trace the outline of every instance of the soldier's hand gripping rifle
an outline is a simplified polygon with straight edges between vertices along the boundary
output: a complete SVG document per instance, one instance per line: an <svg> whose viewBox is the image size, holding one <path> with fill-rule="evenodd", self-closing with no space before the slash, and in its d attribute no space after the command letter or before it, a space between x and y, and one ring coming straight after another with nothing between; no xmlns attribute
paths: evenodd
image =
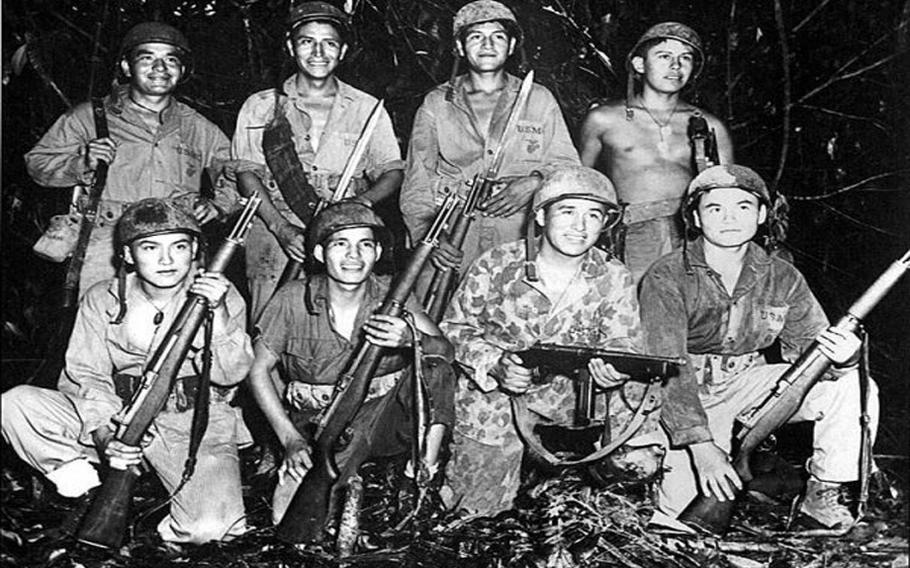
<svg viewBox="0 0 910 568"><path fill-rule="evenodd" d="M734 439L733 466L741 480L748 483L752 478L749 463L751 455L762 442L795 414L808 392L830 367L832 362L821 353L817 342L813 342L784 375L780 377L771 393L745 417L737 419L741 427ZM862 295L836 324L838 328L854 334L859 329L861 322L910 268L910 250L894 262ZM680 515L679 520L709 534L723 535L728 528L736 500L721 501L712 496L700 494Z"/></svg>
<svg viewBox="0 0 910 568"><path fill-rule="evenodd" d="M276 534L281 540L292 543L321 542L336 483L347 484L346 474L355 474L360 463L352 456L363 453L354 450L346 465L344 474L339 474L335 461L335 444L364 402L371 381L385 349L362 338L348 360L338 380L335 395L319 424L313 449L313 466L307 471L286 512L277 527ZM428 232L414 251L405 269L396 276L382 305L377 313L396 317L400 315L424 265L446 227L459 198L454 192L448 195Z"/></svg>
<svg viewBox="0 0 910 568"><path fill-rule="evenodd" d="M328 204L340 201L347 196L347 189L354 175L378 122L384 108L384 100L379 100L374 107L352 152L347 161L335 190L330 200L321 199L312 214L311 219L316 217ZM290 257L275 287L276 292L286 283L297 278L301 272L303 264Z"/></svg>
<svg viewBox="0 0 910 568"><path fill-rule="evenodd" d="M115 439L127 445L138 446L149 427L164 406L189 350L205 318L208 307L206 297L191 292L144 371L140 385L120 419ZM84 543L105 548L116 548L120 546L127 524L129 507L135 482L139 475L137 468L131 467L125 470L110 468L107 475L88 512L77 535L78 540ZM207 266L207 271L220 273L225 270L237 248L241 246L260 202L258 195L254 195L248 201L233 229Z"/></svg>
<svg viewBox="0 0 910 568"><path fill-rule="evenodd" d="M448 240L454 247L461 249L471 224L476 217L478 206L485 202L491 195L493 186L497 181L504 157L504 146L509 141L506 137L513 129L519 118L523 113L533 86L534 71L530 70L523 80L504 127L500 134L489 167L482 173L478 173L473 179L470 190L447 236ZM450 268L436 271L425 295L423 304L426 313L430 319L437 323L441 320L456 282L457 271Z"/></svg>

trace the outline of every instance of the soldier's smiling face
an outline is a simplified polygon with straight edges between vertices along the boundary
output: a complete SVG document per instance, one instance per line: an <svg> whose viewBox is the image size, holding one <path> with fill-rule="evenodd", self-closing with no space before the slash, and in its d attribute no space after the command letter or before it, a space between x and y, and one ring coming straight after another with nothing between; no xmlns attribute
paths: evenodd
<svg viewBox="0 0 910 568"><path fill-rule="evenodd" d="M359 285L367 279L372 271L382 252L382 247L376 238L373 229L368 227L355 227L337 231L328 237L324 243L315 246L313 253L316 259L325 264L327 273L330 279L340 284L352 286Z"/></svg>
<svg viewBox="0 0 910 568"><path fill-rule="evenodd" d="M312 78L323 79L330 77L346 54L347 48L338 29L334 25L324 22L315 21L305 23L295 28L291 33L287 42L287 47L291 56L295 58L299 71Z"/></svg>
<svg viewBox="0 0 910 568"><path fill-rule="evenodd" d="M502 23L495 21L472 24L456 42L457 51L460 56L465 58L471 70L482 72L496 71L504 67L508 57L514 52L516 41L510 35Z"/></svg>
<svg viewBox="0 0 910 568"><path fill-rule="evenodd" d="M182 53L180 49L170 44L155 42L141 44L132 49L121 61L121 69L125 76L130 79L132 88L144 95L151 96L160 96L169 94L174 90L185 72Z"/></svg>
<svg viewBox="0 0 910 568"><path fill-rule="evenodd" d="M585 254L596 242L605 225L607 215L606 206L599 202L581 198L565 198L551 204L537 213L537 223L544 225L544 237L541 250L549 248L565 256L576 257Z"/></svg>

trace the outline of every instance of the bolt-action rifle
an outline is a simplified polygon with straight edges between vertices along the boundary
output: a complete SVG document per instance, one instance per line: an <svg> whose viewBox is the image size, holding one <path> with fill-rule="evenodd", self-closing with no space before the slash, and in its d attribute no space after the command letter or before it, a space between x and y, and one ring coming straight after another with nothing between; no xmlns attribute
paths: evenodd
<svg viewBox="0 0 910 568"><path fill-rule="evenodd" d="M336 442L364 403L370 383L386 350L362 338L348 360L336 384L335 395L318 426L313 449L313 466L307 471L286 512L277 527L276 534L282 540L293 543L322 543L332 497L347 488L350 478L355 474L365 457L363 449L355 448L350 452L343 471L339 472L335 459ZM405 269L396 276L382 305L376 313L398 317L400 315L424 265L446 227L458 201L457 195L453 192L448 195L428 232L414 251Z"/></svg>
<svg viewBox="0 0 910 568"><path fill-rule="evenodd" d="M746 416L738 420L740 428L733 440L733 466L742 481L747 482L753 478L749 464L750 456L762 442L795 414L808 392L830 367L833 362L821 353L817 342L813 342L779 380L769 395ZM834 326L853 334L859 329L861 322L910 268L910 249L902 257L894 262L863 294ZM721 501L712 496L698 495L680 515L679 520L709 534L722 535L727 531L735 505L735 500Z"/></svg>
<svg viewBox="0 0 910 568"><path fill-rule="evenodd" d="M471 224L476 217L478 206L484 203L491 195L493 186L497 180L504 156L504 147L507 142L506 136L511 132L525 108L533 85L534 71L530 70L523 80L518 94L513 104L505 125L499 136L489 167L482 173L478 173L473 179L470 190L458 214L448 235L449 242L457 248L461 249ZM442 317L456 283L457 271L448 268L444 270L436 270L425 295L423 304L428 318L438 323Z"/></svg>
<svg viewBox="0 0 910 568"><path fill-rule="evenodd" d="M129 404L125 407L114 439L131 446L138 446L151 424L163 408L194 339L203 323L208 309L207 299L191 292L145 369L140 385ZM127 524L134 483L140 474L136 467L125 469L110 469L85 518L77 535L79 542L104 548L116 548L120 546ZM232 231L207 266L207 271L220 273L225 270L237 248L241 246L260 202L258 195L249 198Z"/></svg>

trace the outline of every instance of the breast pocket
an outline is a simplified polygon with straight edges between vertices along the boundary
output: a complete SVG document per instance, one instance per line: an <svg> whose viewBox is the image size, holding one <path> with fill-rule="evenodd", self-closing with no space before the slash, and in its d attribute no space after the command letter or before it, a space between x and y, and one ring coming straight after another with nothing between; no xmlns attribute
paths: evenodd
<svg viewBox="0 0 910 568"><path fill-rule="evenodd" d="M174 179L179 183L181 193L188 192L199 192L203 167L202 157L202 153L196 149L182 142L176 144L174 148L175 156L173 162L178 170Z"/></svg>
<svg viewBox="0 0 910 568"><path fill-rule="evenodd" d="M522 120L518 122L516 127L518 135L513 149L518 160L536 162L542 159L544 152L544 127L543 122Z"/></svg>
<svg viewBox="0 0 910 568"><path fill-rule="evenodd" d="M762 342L767 343L773 342L777 338L784 326L789 308L788 306L775 306L765 305L763 306L758 306L755 316L756 329L758 336Z"/></svg>

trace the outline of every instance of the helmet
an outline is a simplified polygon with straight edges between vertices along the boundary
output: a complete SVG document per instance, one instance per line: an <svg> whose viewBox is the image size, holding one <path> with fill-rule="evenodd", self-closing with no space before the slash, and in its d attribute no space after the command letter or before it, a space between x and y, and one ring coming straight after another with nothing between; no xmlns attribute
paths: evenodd
<svg viewBox="0 0 910 568"><path fill-rule="evenodd" d="M330 3L321 1L305 1L307 2L292 3L286 22L288 29L292 30L299 26L311 21L325 21L335 25L338 29L342 36L346 37L350 32L350 20L348 15L340 9Z"/></svg>
<svg viewBox="0 0 910 568"><path fill-rule="evenodd" d="M548 205L562 199L571 198L577 198L586 199L603 203L610 207L618 209L616 191L611 181L602 173L589 167L577 166L558 167L547 174L533 198L532 208L535 212Z"/></svg>
<svg viewBox="0 0 910 568"><path fill-rule="evenodd" d="M696 53L698 57L692 78L697 78L703 66L704 54L700 37L692 28L677 22L662 22L651 27L640 37L627 56L626 65L631 74L633 70L631 64L632 59L643 45L653 40L675 39L691 47Z"/></svg>
<svg viewBox="0 0 910 568"><path fill-rule="evenodd" d="M117 235L120 245L127 245L140 238L163 234L180 232L198 235L202 232L193 215L183 208L168 200L159 198L147 198L130 205L124 212L117 225Z"/></svg>
<svg viewBox="0 0 910 568"><path fill-rule="evenodd" d="M687 225L691 227L694 225L692 216L702 194L713 189L726 188L736 188L754 194L760 202L770 209L772 201L768 187L759 175L748 167L737 165L717 165L706 169L695 177L689 184L683 203L683 209Z"/></svg>
<svg viewBox="0 0 910 568"><path fill-rule="evenodd" d="M461 7L456 14L453 21L453 37L457 39L470 25L493 21L500 21L511 35L516 38L517 43L521 43L522 37L522 30L513 12L505 5L495 0L476 0Z"/></svg>
<svg viewBox="0 0 910 568"><path fill-rule="evenodd" d="M372 228L378 240L384 240L387 229L381 218L369 207L361 203L353 201L343 201L329 205L319 213L313 222L309 230L309 242L311 247L324 243L326 239L336 232L346 229L364 227Z"/></svg>
<svg viewBox="0 0 910 568"><path fill-rule="evenodd" d="M135 25L127 32L122 41L120 52L121 56L125 55L131 50L141 44L154 42L168 44L178 48L187 56L191 55L191 50L187 38L178 30L172 26L161 22L146 22Z"/></svg>

